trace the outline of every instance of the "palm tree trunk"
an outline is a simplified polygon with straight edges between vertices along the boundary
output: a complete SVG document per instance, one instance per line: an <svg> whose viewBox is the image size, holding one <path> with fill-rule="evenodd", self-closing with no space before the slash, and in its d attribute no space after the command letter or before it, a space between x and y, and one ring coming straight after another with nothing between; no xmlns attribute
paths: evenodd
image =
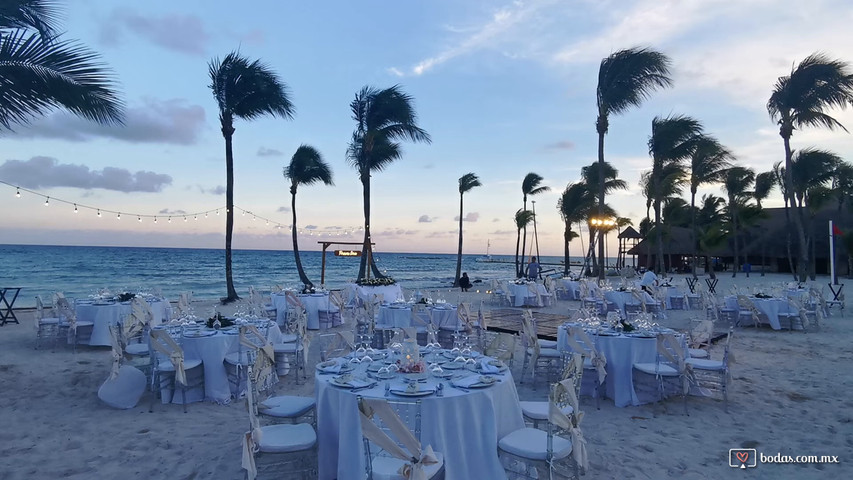
<svg viewBox="0 0 853 480"><path fill-rule="evenodd" d="M519 252L521 232L521 229L517 229L517 238L515 256L515 265L517 278L521 278L522 274L519 265Z"/></svg>
<svg viewBox="0 0 853 480"><path fill-rule="evenodd" d="M657 250L657 264L658 262L657 270L659 274L663 274L666 272L663 254L663 233L660 221L660 201L657 197L654 201L655 223Z"/></svg>
<svg viewBox="0 0 853 480"><path fill-rule="evenodd" d="M458 249L456 268L455 276L453 286L455 287L459 287L459 279L461 275L462 254L463 244L463 200L464 194L460 192L460 203L459 226Z"/></svg>
<svg viewBox="0 0 853 480"><path fill-rule="evenodd" d="M525 266L524 262L526 258L526 229L521 232L522 239L521 250L521 261L519 266L518 277L524 276L524 272Z"/></svg>
<svg viewBox="0 0 853 480"><path fill-rule="evenodd" d="M608 118L599 112L599 117L596 125L599 136L598 141L599 182L599 186L598 211L597 216L602 219L604 212L605 201L604 148L604 141L608 123ZM604 233L603 229L598 229L598 255L600 262L598 269L598 276L599 280L604 280L605 274L605 266L606 262L604 254Z"/></svg>
<svg viewBox="0 0 853 480"><path fill-rule="evenodd" d="M738 230L737 218L736 211L732 211L732 222L734 242L734 255L733 270L732 277L735 278L738 270L739 253ZM730 205L734 205L734 201L730 201ZM729 207L732 208L737 208L735 207Z"/></svg>
<svg viewBox="0 0 853 480"><path fill-rule="evenodd" d="M298 247L297 228L296 199L296 195L297 189L295 185L291 185L292 201L292 236L293 250L295 261L300 280L306 288L312 288L315 287L305 273L301 260Z"/></svg>
<svg viewBox="0 0 853 480"><path fill-rule="evenodd" d="M786 237L786 250L789 269L791 272L795 281L798 280L794 264L791 246L791 224L789 206L789 198L784 194L784 210L786 221L785 225Z"/></svg>
<svg viewBox="0 0 853 480"><path fill-rule="evenodd" d="M222 303L229 303L240 299L233 284L232 265L232 243L234 219L234 207L233 196L234 182L232 140L234 129L229 118L223 120L222 132L225 140L226 156L226 228L225 251L226 284L227 292L226 297L222 299Z"/></svg>
<svg viewBox="0 0 853 480"><path fill-rule="evenodd" d="M569 246L571 230L570 229L570 223L567 221L564 233L564 276L568 276L570 267L570 251Z"/></svg>
<svg viewBox="0 0 853 480"><path fill-rule="evenodd" d="M791 202L791 207L794 209L793 222L800 243L799 248L799 254L797 270L797 275L800 282L804 282L807 279L808 249L802 215L802 208L796 206L792 175L792 152L790 146L790 134L783 135L786 162L785 160L786 169L785 173L787 186L786 190Z"/></svg>
<svg viewBox="0 0 853 480"><path fill-rule="evenodd" d="M696 189L691 189L691 232L692 254L692 259L691 263L692 267L692 276L694 280L698 278L696 271L698 266L698 246L696 228L696 220L695 203Z"/></svg>

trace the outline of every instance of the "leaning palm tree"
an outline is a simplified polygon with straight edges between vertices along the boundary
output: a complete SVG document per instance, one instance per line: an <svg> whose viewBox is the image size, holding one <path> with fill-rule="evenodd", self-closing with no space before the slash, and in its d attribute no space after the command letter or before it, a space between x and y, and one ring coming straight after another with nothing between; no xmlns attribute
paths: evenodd
<svg viewBox="0 0 853 480"><path fill-rule="evenodd" d="M633 107L637 107L657 89L670 86L672 82L669 69L670 61L667 56L657 51L645 48L634 47L616 52L601 60L596 93L598 116L596 122L596 130L598 134L598 161L604 163L604 137L608 132L610 114L621 114ZM603 215L605 200L605 189L602 183L599 187L598 214ZM604 258L603 232L599 232L599 254L603 266ZM604 266L599 269L599 279L604 279ZM603 176L600 181L604 181Z"/></svg>
<svg viewBox="0 0 853 480"><path fill-rule="evenodd" d="M518 279L523 276L523 261L520 268L519 257L519 250L522 233L522 230L533 220L534 216L533 212L524 209L520 209L515 213L514 220L517 230L517 239L515 257L515 267Z"/></svg>
<svg viewBox="0 0 853 480"><path fill-rule="evenodd" d="M522 183L523 201L523 209L527 211L527 202L528 196L534 196L551 190L548 186L541 186L541 184L543 177L533 172L529 172L524 178ZM527 236L526 225L523 232L522 247L521 253L524 257L526 250L526 242ZM533 249L533 243L531 246L531 252Z"/></svg>
<svg viewBox="0 0 853 480"><path fill-rule="evenodd" d="M54 10L55 2L43 0L8 0L0 4L0 100L0 130L10 130L16 125L25 125L57 108L65 109L78 116L103 125L122 124L124 106L116 90L112 75L101 63L98 55L73 41L63 40L55 34L58 21Z"/></svg>
<svg viewBox="0 0 853 480"><path fill-rule="evenodd" d="M755 178L755 182L752 196L756 203L759 215L763 210L762 201L767 199L775 186L775 173L772 171L768 171L757 174ZM761 248L762 252L762 257L761 276L765 276L766 252L766 248Z"/></svg>
<svg viewBox="0 0 853 480"><path fill-rule="evenodd" d="M783 197L783 208L785 216L786 250L789 270L792 274L795 281L799 279L797 273L791 246L792 241L791 236L791 206L789 203L790 198L787 193L785 178L785 168L782 164L782 160L774 163L772 170L776 181L776 185L779 187Z"/></svg>
<svg viewBox="0 0 853 480"><path fill-rule="evenodd" d="M778 123L780 135L783 139L785 154L785 193L789 198L791 207L794 211L793 222L799 240L798 265L797 271L800 281L805 281L807 272L808 250L802 209L794 205L794 192L791 163L793 154L790 143L794 130L798 128L823 126L831 130L837 127L846 130L842 124L824 111L836 108L845 108L853 104L853 75L849 71L847 63L839 60L832 60L822 53L814 53L806 58L788 75L778 78L766 107L771 118Z"/></svg>
<svg viewBox="0 0 853 480"><path fill-rule="evenodd" d="M731 232L734 243L734 253L733 272L732 277L735 277L739 266L739 254L738 223L740 210L744 208L749 197L748 189L754 182L755 174L753 170L746 167L736 166L727 169L722 186L728 197L728 209Z"/></svg>
<svg viewBox="0 0 853 480"><path fill-rule="evenodd" d="M725 240L724 216L723 209L725 205L725 200L712 194L705 194L701 200L701 205L698 209L697 216L699 227L697 241L700 253L704 256L710 279L716 279L716 274L708 253L710 249L719 245Z"/></svg>
<svg viewBox="0 0 853 480"><path fill-rule="evenodd" d="M378 89L366 86L359 91L350 105L352 117L357 123L347 150L347 157L357 172L363 188L364 226L364 240L363 251L368 254L361 258L357 281L363 280L372 271L377 278L385 277L379 271L375 264L372 253L370 214L371 174L385 169L392 163L402 157L401 140L430 143L431 139L428 133L417 125L417 116L414 109L412 97L403 92L399 84L385 89Z"/></svg>
<svg viewBox="0 0 853 480"><path fill-rule="evenodd" d="M652 158L652 171L649 181L655 215L655 221L658 267L658 272L665 272L665 264L663 256L663 230L660 225L662 204L667 198L680 194L683 184L687 179L684 161L691 157L702 134L702 125L696 120L688 116L676 115L664 118L655 117L652 122L652 133L648 142L649 153Z"/></svg>
<svg viewBox="0 0 853 480"><path fill-rule="evenodd" d="M292 223L291 227L294 257L298 273L306 291L312 289L314 285L307 276L304 271L299 252L297 234L296 194L299 185L310 185L321 182L327 185L333 185L332 172L329 166L323 159L320 153L313 147L306 145L301 145L293 155L289 164L283 171L283 176L291 181L290 190L291 196Z"/></svg>
<svg viewBox="0 0 853 480"><path fill-rule="evenodd" d="M691 225L693 254L692 259L693 270L692 274L694 279L697 278L696 270L697 262L698 237L696 223L696 195L699 187L705 184L721 182L724 170L730 167L734 157L730 152L713 137L708 135L704 135L697 140L689 161L690 167L690 176L689 180L691 196Z"/></svg>
<svg viewBox="0 0 853 480"><path fill-rule="evenodd" d="M456 272L454 282L454 287L458 287L461 273L463 238L463 220L464 216L463 207L463 202L464 194L476 187L483 185L475 173L468 173L459 178L458 182L460 197L459 230L458 250L456 268Z"/></svg>
<svg viewBox="0 0 853 480"><path fill-rule="evenodd" d="M557 207L565 226L564 231L564 275L568 275L570 270L570 256L569 245L572 239L579 237L579 233L572 230L572 224L579 222L588 217L593 198L589 195L589 190L583 182L568 184L558 200Z"/></svg>
<svg viewBox="0 0 853 480"><path fill-rule="evenodd" d="M232 139L235 131L234 119L252 120L266 115L277 116L287 119L292 118L294 111L286 86L270 68L257 60L252 61L235 51L230 53L221 60L214 58L209 64L210 87L217 104L222 134L225 141L226 173L226 224L225 257L227 292L226 297L221 299L223 303L229 303L239 299L233 284L232 271L232 254L231 249L234 219L234 207L233 203L234 183Z"/></svg>
<svg viewBox="0 0 853 480"><path fill-rule="evenodd" d="M627 190L628 183L618 177L618 171L608 162L595 162L581 168L581 181L585 186L587 191L589 207L584 210L582 220L586 223L594 214L601 218L610 218L616 216L615 211L606 203L603 208L593 208L603 184L605 195L617 190ZM606 231L599 228L590 228L589 233L589 251L586 257L591 259L593 270L597 269L597 263L595 255L593 238L596 231L600 233L599 240L603 240ZM602 262L601 270L605 268ZM602 256L601 261L605 262Z"/></svg>

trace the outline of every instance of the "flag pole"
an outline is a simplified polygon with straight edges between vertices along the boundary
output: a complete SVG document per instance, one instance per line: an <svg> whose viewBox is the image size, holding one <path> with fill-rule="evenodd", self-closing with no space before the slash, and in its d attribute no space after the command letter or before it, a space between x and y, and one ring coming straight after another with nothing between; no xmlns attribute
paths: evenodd
<svg viewBox="0 0 853 480"><path fill-rule="evenodd" d="M835 272L835 265L834 242L835 238L833 226L833 221L829 219L829 242L830 256L831 276L830 281L836 285L837 285L837 278Z"/></svg>

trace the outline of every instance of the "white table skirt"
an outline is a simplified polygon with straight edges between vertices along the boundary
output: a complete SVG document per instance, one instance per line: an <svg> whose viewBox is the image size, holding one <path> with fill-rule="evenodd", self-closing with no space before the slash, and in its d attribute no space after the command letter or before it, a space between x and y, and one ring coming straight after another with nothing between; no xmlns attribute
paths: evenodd
<svg viewBox="0 0 853 480"><path fill-rule="evenodd" d="M377 325L397 327L398 328L411 327L411 320L412 310L411 306L398 307L387 305L381 305L379 311ZM449 308L438 308L428 307L431 313L433 324L438 327L456 327L458 323L457 309L454 305ZM422 319L426 322L426 316Z"/></svg>
<svg viewBox="0 0 853 480"><path fill-rule="evenodd" d="M631 292L622 292L615 290L604 291L604 297L606 301L616 304L622 315L626 317L625 306L627 304L639 304L638 301ZM642 290L641 294L644 302L648 304L655 303L654 299L646 292Z"/></svg>
<svg viewBox="0 0 853 480"><path fill-rule="evenodd" d="M677 287L659 287L665 289L665 299L666 309L672 310L673 309L671 301L671 297L680 297L684 299L685 293ZM685 299L682 305L683 305L683 309L688 309L687 301Z"/></svg>
<svg viewBox="0 0 853 480"><path fill-rule="evenodd" d="M511 293L514 297L514 302L513 306L517 307L521 307L525 305L536 305L536 300L535 295L529 292L529 288L527 284L516 284L511 281L508 285ZM536 284L536 287L542 299L544 306L550 306L550 297L543 284Z"/></svg>
<svg viewBox="0 0 853 480"><path fill-rule="evenodd" d="M781 330L781 325L779 318L779 313L792 313L787 300L777 298L763 299L750 297L756 308L767 316L771 327L775 330ZM736 296L727 296L725 299L727 307L739 310Z"/></svg>
<svg viewBox="0 0 853 480"><path fill-rule="evenodd" d="M383 301L390 303L396 301L402 297L402 287L398 284L379 286L362 286L355 284L347 284L346 289L353 292L366 302L372 300L374 294L383 294ZM345 299L349 302L354 301L352 297Z"/></svg>
<svg viewBox="0 0 853 480"><path fill-rule="evenodd" d="M75 303L75 311L78 321L90 321L94 323L89 345L96 346L111 346L109 326L122 322L131 312L131 303L114 303L106 305L95 305L91 303ZM171 312L171 305L165 301L154 301L149 303L153 314L151 325L155 326L169 320Z"/></svg>
<svg viewBox="0 0 853 480"><path fill-rule="evenodd" d="M597 350L605 355L607 362L606 369L607 373L606 386L607 397L613 399L615 406L622 407L641 404L634 390L632 372L634 363L655 363L657 355L657 344L655 338L640 338L621 336L598 336L596 346ZM565 326L559 326L557 333L558 349L563 352L570 351L567 340L568 333Z"/></svg>
<svg viewBox="0 0 853 480"><path fill-rule="evenodd" d="M563 286L565 287L568 293L569 298L573 300L581 300L580 294L581 296L580 286L579 282L571 280L565 279L558 280L561 281Z"/></svg>
<svg viewBox="0 0 853 480"><path fill-rule="evenodd" d="M511 372L506 372L499 384L483 389L471 389L468 393L445 386L444 397L428 396L422 398L421 436L423 445L430 445L445 457L445 478L449 480L470 479L506 479L505 473L497 456L497 442L500 437L525 426ZM365 474L362 436L357 407L357 396L382 398L384 394L384 382L379 382L376 387L355 393L328 384L333 375L315 375L315 394L317 403L319 455L319 479L362 480ZM431 378L426 384L420 383L421 389L434 388L435 380ZM400 380L392 380L392 388L404 388Z"/></svg>
<svg viewBox="0 0 853 480"><path fill-rule="evenodd" d="M307 315L307 329L316 330L320 329L318 311L321 309L328 309L330 304L329 295L327 291L326 293L300 294L296 295L305 307ZM272 304L277 308L276 320L279 325L283 325L286 321L288 305L286 295L271 295Z"/></svg>
<svg viewBox="0 0 853 480"><path fill-rule="evenodd" d="M186 359L199 359L203 361L205 393L205 400L221 404L228 403L231 397L231 392L224 364L224 359L227 354L239 352L239 335L232 335L218 332L214 335L207 337L183 337L179 338ZM271 324L267 336L268 340L272 343L277 343L281 341L282 334L277 325Z"/></svg>

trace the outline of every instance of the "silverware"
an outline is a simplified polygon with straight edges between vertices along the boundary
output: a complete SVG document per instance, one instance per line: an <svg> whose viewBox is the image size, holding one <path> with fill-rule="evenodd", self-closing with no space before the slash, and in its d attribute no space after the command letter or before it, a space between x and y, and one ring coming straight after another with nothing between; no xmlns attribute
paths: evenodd
<svg viewBox="0 0 853 480"><path fill-rule="evenodd" d="M371 384L359 387L356 387L350 390L353 392L355 392L367 389L372 388L375 386L376 386L376 382L371 383Z"/></svg>

